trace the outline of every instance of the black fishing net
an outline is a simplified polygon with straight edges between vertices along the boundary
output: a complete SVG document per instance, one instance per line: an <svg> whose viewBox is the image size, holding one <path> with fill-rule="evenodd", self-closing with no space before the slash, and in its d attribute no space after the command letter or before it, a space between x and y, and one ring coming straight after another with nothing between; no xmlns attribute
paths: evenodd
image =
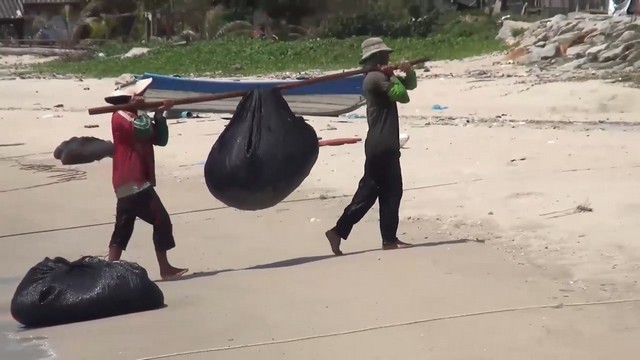
<svg viewBox="0 0 640 360"><path fill-rule="evenodd" d="M155 309L164 306L164 295L158 286L150 280L145 269L138 264L124 261L111 262L95 257L84 257L72 262L60 257L54 259L46 258L29 270L17 288L11 303L11 313L15 320L28 327L48 326L83 321Z"/></svg>
<svg viewBox="0 0 640 360"><path fill-rule="evenodd" d="M204 173L207 186L213 196L228 206L243 210L259 210L274 206L290 195L306 178L315 164L319 151L317 135L314 129L301 117L296 116L291 110L279 91L274 89L259 89L251 92L240 101L232 118L213 146L205 164Z"/></svg>
<svg viewBox="0 0 640 360"><path fill-rule="evenodd" d="M113 154L114 146L111 141L107 141L93 137L73 137L63 142L55 149L53 154L55 159L61 160L62 164L67 165L83 164L101 160L107 157L111 157Z"/></svg>

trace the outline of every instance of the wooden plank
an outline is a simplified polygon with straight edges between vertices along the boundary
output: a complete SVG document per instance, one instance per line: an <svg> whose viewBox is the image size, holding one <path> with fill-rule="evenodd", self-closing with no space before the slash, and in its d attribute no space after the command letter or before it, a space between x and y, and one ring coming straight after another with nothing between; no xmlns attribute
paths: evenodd
<svg viewBox="0 0 640 360"><path fill-rule="evenodd" d="M79 50L63 49L55 48L33 47L0 47L0 55L4 55L7 56L11 55L18 56L28 55L39 56L78 56L86 53L86 50Z"/></svg>

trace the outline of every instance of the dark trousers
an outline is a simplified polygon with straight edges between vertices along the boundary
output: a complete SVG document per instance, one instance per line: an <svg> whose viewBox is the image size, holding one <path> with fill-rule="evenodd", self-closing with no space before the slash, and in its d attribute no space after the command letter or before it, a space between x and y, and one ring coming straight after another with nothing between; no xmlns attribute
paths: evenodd
<svg viewBox="0 0 640 360"><path fill-rule="evenodd" d="M383 243L392 243L398 241L397 232L399 221L399 208L403 191L399 151L372 156L367 156L364 174L359 183L351 203L345 209L334 229L341 238L346 240L355 224L359 222L374 204L377 198L379 203L380 223L380 229Z"/></svg>
<svg viewBox="0 0 640 360"><path fill-rule="evenodd" d="M118 199L116 209L116 220L113 232L109 246L125 250L133 233L136 218L139 218L153 226L153 239L155 250L163 252L171 249L175 247L175 243L172 231L172 224L169 215L153 187L150 187L135 194Z"/></svg>

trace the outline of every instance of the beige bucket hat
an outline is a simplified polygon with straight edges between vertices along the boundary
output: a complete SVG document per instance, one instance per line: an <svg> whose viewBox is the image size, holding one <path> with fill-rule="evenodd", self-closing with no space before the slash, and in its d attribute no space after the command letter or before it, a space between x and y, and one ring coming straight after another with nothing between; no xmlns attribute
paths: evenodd
<svg viewBox="0 0 640 360"><path fill-rule="evenodd" d="M377 37L373 37L367 39L363 41L361 45L362 51L362 57L359 64L361 64L367 59L371 56L379 52L388 52L392 54L393 50L387 46L381 38Z"/></svg>
<svg viewBox="0 0 640 360"><path fill-rule="evenodd" d="M136 79L132 74L124 74L117 78L115 82L116 90L106 97L105 96L105 101L112 104L116 99L118 103L122 102L122 97L130 98L134 96L140 95L144 93L152 82L152 78L145 79L141 80Z"/></svg>

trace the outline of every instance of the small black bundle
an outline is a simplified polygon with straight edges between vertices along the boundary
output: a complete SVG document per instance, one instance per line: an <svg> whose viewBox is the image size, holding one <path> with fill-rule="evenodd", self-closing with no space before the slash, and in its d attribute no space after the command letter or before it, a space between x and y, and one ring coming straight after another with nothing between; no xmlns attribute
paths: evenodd
<svg viewBox="0 0 640 360"><path fill-rule="evenodd" d="M315 164L319 153L318 139L315 130L301 117L295 116L278 89L259 89L251 92L240 101L232 118L213 146L205 164L204 173L207 186L213 196L228 206L243 210L259 210L274 206L291 194L306 178Z"/></svg>
<svg viewBox="0 0 640 360"><path fill-rule="evenodd" d="M158 286L150 280L145 269L138 264L124 261L111 262L95 257L84 257L72 262L60 257L54 259L46 258L29 270L17 288L11 302L11 313L15 320L28 327L50 326L102 318L156 309L164 306L164 295Z"/></svg>
<svg viewBox="0 0 640 360"><path fill-rule="evenodd" d="M60 160L65 165L70 165L90 163L94 161L98 161L113 155L114 147L113 143L111 141L107 141L93 137L73 137L61 143L54 151L54 158Z"/></svg>

